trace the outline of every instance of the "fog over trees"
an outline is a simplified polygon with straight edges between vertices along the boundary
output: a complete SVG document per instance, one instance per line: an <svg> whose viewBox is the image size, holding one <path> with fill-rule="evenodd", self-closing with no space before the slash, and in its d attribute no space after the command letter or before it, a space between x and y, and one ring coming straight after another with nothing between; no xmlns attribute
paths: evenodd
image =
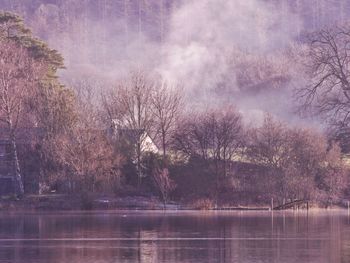
<svg viewBox="0 0 350 263"><path fill-rule="evenodd" d="M14 11L22 16L35 35L45 40L64 56L67 70L61 72L62 76L91 74L106 81L114 81L127 75L129 70L141 68L159 73L165 78L180 84L186 83L185 94L197 103L218 103L228 99L254 121L263 119L263 113L267 109L280 117L296 123L303 120L290 113L294 110L291 101L284 95L290 91L295 72L286 61L288 55L285 50L295 40L301 39L305 31L313 31L329 24L346 22L350 5L345 1L300 1L254 0L241 2L221 0L191 1L140 1L136 0L104 1L12 1L1 0L0 8Z"/></svg>
<svg viewBox="0 0 350 263"><path fill-rule="evenodd" d="M8 139L11 143L19 194L27 193L21 175L29 151L18 154L16 145L17 129L34 129L40 138L31 144L31 155L38 159L40 189L45 192L51 190L72 194L112 193L117 195L154 194L159 196L165 204L171 199L205 205L224 204L267 204L273 197L279 204L297 199L316 201L326 205L343 202L349 195L347 156L349 149L350 78L349 74L350 6L349 1L265 0L232 1L226 0L172 1L168 0L113 0L95 1L62 0L38 1L0 0L0 78L0 119L9 131Z"/></svg>

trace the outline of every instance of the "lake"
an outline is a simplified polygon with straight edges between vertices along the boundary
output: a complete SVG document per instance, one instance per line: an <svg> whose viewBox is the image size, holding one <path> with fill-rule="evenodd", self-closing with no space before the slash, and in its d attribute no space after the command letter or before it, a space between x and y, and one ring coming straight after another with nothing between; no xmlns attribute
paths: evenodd
<svg viewBox="0 0 350 263"><path fill-rule="evenodd" d="M277 212L231 212L227 211L219 212L164 212L160 211L132 212L119 211L117 212L71 212L49 213L16 213L12 214L4 212L0 213L0 262L32 263L51 262L69 263L142 262L148 263L155 262L237 262L256 263L287 262L350 263L350 218L347 211Z"/></svg>

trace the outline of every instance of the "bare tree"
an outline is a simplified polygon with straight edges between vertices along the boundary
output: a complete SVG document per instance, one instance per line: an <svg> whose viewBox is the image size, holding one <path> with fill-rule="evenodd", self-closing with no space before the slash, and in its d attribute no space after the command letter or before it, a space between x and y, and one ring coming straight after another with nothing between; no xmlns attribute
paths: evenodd
<svg viewBox="0 0 350 263"><path fill-rule="evenodd" d="M38 62L33 60L26 49L10 41L2 40L0 43L0 102L0 121L4 123L8 128L14 164L15 176L17 184L17 195L23 195L24 191L17 151L16 132L18 126L21 120L24 120L23 116L25 103L40 78L44 73L44 67Z"/></svg>
<svg viewBox="0 0 350 263"><path fill-rule="evenodd" d="M145 139L145 133L149 132L153 123L153 116L151 108L151 98L154 87L154 81L149 79L143 72L133 72L128 80L119 84L109 93L104 96L104 106L111 122L118 129L133 133L136 140L136 149L135 153L136 157L136 162L138 177L138 185L141 185L142 176L141 161L143 153L143 147Z"/></svg>
<svg viewBox="0 0 350 263"><path fill-rule="evenodd" d="M152 109L154 118L154 122L155 136L160 138L161 143L162 147L163 160L166 160L167 150L168 146L171 140L176 129L176 125L180 114L182 102L181 91L178 87L170 87L166 82L161 83L155 88L151 98Z"/></svg>
<svg viewBox="0 0 350 263"><path fill-rule="evenodd" d="M228 174L228 163L232 163L234 155L238 153L242 145L242 133L243 127L240 114L236 112L234 108L230 107L223 107L217 109L204 111L206 112L194 114L188 119L181 120L177 131L174 137L174 147L188 157L199 157L203 160L214 179L215 189L214 193L217 201L219 195L221 179L225 178Z"/></svg>
<svg viewBox="0 0 350 263"><path fill-rule="evenodd" d="M237 113L234 108L228 107L217 113L211 113L212 116L216 121L215 125L216 148L214 155L215 159L223 164L223 173L225 177L227 174L227 162L232 161L233 157L238 152L239 148L243 145L242 138L243 127L240 114Z"/></svg>
<svg viewBox="0 0 350 263"><path fill-rule="evenodd" d="M252 129L249 134L249 139L247 151L248 156L256 163L262 164L277 169L284 164L282 163L284 152L284 144L286 140L286 127L283 123L276 121L269 115L265 116L263 125L261 127Z"/></svg>
<svg viewBox="0 0 350 263"><path fill-rule="evenodd" d="M92 123L98 123L98 125L102 125L102 123L107 117L101 116L103 111L102 106L101 95L102 87L108 84L93 76L84 75L79 78L71 77L66 81L68 86L72 88L75 92L76 108L78 108L81 113L83 113L85 118L88 117L92 118Z"/></svg>
<svg viewBox="0 0 350 263"><path fill-rule="evenodd" d="M78 125L68 134L62 135L56 140L57 144L55 150L59 161L63 169L63 174L61 176L65 182L70 182L72 186L75 182L75 187L71 187L70 190L79 191L78 190L95 192L97 190L97 186L101 186L106 182L108 182L110 190L116 190L112 187L117 187L120 182L121 171L120 168L122 167L124 158L120 154L115 152L113 147L104 131L99 130L86 123L84 121L80 121Z"/></svg>
<svg viewBox="0 0 350 263"><path fill-rule="evenodd" d="M340 149L335 146L329 146L325 137L320 134L310 130L297 128L289 128L284 124L274 120L267 115L262 126L258 128L254 129L250 132L250 142L247 148L247 154L253 162L266 168L268 172L267 176L260 179L268 181L270 195L274 197L281 202L284 199L316 199L320 192L324 196L330 196L334 200L340 193L344 180L344 167L341 161ZM329 198L325 198L328 203Z"/></svg>
<svg viewBox="0 0 350 263"><path fill-rule="evenodd" d="M190 157L197 156L204 160L209 160L212 155L212 149L210 146L210 132L208 128L205 124L205 114L203 113L194 112L190 114L185 114L179 121L174 138L174 149L181 152L186 156Z"/></svg>
<svg viewBox="0 0 350 263"><path fill-rule="evenodd" d="M175 189L176 185L174 181L170 178L169 172L167 168L162 169L158 168L153 174L153 178L156 183L157 187L161 194L163 200L164 206L164 208L168 201L169 193Z"/></svg>
<svg viewBox="0 0 350 263"><path fill-rule="evenodd" d="M292 133L292 131L284 124L278 121L274 120L271 116L267 115L262 126L251 130L250 132L249 141L246 153L252 162L267 168L267 174L260 179L268 182L269 187L269 194L277 200L281 201L284 199L289 198L293 199L299 197L292 194L292 189L298 185L302 185L308 188L309 182L304 185L300 177L302 171L296 166L296 162L305 156L300 157L301 152L297 153L293 148L293 144L297 145L295 140L299 139L297 135ZM264 186L267 184L261 184Z"/></svg>
<svg viewBox="0 0 350 263"><path fill-rule="evenodd" d="M350 51L349 43L350 39L350 28L348 24L344 26L336 26L332 28L326 28L314 33L308 35L307 39L308 49L302 55L308 59L304 61L311 79L310 83L304 87L300 87L297 91L298 98L302 100L302 108L305 112L310 111L314 114L322 115L328 118L333 124L340 125L348 125L349 121L350 109Z"/></svg>
<svg viewBox="0 0 350 263"><path fill-rule="evenodd" d="M120 185L121 169L124 162L124 158L111 142L105 128L101 125L99 105L96 100L96 95L99 83L90 79L75 79L70 82L76 91L77 95L76 102L77 120L74 125L68 132L60 134L56 139L54 149L56 156L63 168L64 173L63 176L66 181L79 183L84 191L88 190L93 192L97 190L97 186L108 185L110 186L108 190L116 190L112 188Z"/></svg>
<svg viewBox="0 0 350 263"><path fill-rule="evenodd" d="M193 114L192 118L182 120L175 135L175 148L190 156L197 155L206 160L213 160L215 164L216 170L215 174L217 175L221 174L226 175L226 163L232 160L233 156L238 150L242 144L242 127L241 116L231 107L224 107L218 109L206 111L207 112L201 113ZM221 165L222 163L222 169L219 169Z"/></svg>

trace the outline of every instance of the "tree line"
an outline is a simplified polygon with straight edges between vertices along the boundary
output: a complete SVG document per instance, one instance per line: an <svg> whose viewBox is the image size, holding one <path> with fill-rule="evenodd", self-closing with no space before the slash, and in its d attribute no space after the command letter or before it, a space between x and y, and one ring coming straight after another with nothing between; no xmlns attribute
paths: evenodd
<svg viewBox="0 0 350 263"><path fill-rule="evenodd" d="M8 130L14 173L17 183L17 194L21 197L26 191L23 182L21 166L23 162L36 155L35 164L42 191L53 189L66 193L158 194L165 204L170 198L186 202L204 200L211 205L229 203L268 203L271 197L281 203L287 200L301 199L316 200L328 205L340 201L346 197L348 189L348 170L344 161L339 136L348 127L349 101L349 83L348 42L350 35L348 26L339 26L309 34L294 57L306 71L310 80L307 85L301 85L296 88L295 94L301 112L321 116L337 132L328 136L312 129L291 126L267 114L261 124L253 127L246 125L240 112L230 102L219 106L193 108L184 96L184 86L168 82L161 77L142 70L133 71L121 81L99 91L96 87L102 84L92 77L71 79L65 87L56 72L64 67L62 56L43 42L33 36L20 17L6 12L0 14L0 119L3 128ZM18 153L18 129L34 129L37 135L22 153Z"/></svg>

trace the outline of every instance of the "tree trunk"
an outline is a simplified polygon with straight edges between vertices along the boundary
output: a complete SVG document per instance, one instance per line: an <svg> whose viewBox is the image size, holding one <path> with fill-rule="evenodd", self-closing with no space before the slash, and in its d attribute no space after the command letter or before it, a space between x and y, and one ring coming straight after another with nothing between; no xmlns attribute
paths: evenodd
<svg viewBox="0 0 350 263"><path fill-rule="evenodd" d="M138 182L138 188L140 188L142 182L140 181L142 180L141 177L142 176L141 171L141 143L142 142L138 141L137 146L137 166Z"/></svg>
<svg viewBox="0 0 350 263"><path fill-rule="evenodd" d="M18 157L17 150L17 146L15 137L14 133L11 128L10 135L10 140L12 151L14 165L15 179L16 186L15 187L16 195L19 196L23 196L24 192L24 188L22 179L20 171L20 167Z"/></svg>
<svg viewBox="0 0 350 263"><path fill-rule="evenodd" d="M218 161L216 158L215 163L215 175L216 179L215 186L215 197L216 207L217 207L219 196L219 174Z"/></svg>
<svg viewBox="0 0 350 263"><path fill-rule="evenodd" d="M165 137L166 135L164 130L162 133L162 141L163 155L163 160L165 164L166 156L166 144Z"/></svg>

